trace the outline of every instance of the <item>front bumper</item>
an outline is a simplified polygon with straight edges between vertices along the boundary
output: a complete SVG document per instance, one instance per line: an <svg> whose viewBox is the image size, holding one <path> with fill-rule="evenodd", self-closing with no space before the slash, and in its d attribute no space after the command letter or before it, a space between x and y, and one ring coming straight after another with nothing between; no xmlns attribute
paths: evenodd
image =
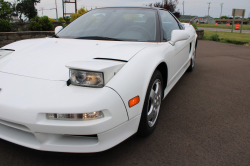
<svg viewBox="0 0 250 166"><path fill-rule="evenodd" d="M0 72L1 84L2 91L0 95L0 138L17 144L35 149L47 151L66 152L99 152L111 148L131 135L136 132L139 124L138 117L128 121L127 111L121 98L115 91L107 87L98 89L74 86L67 86L65 82L61 81L52 81L13 75ZM46 119L46 113L85 113L103 110L105 117L97 120L81 121L70 121L50 120ZM89 135L96 135L90 138Z"/></svg>
<svg viewBox="0 0 250 166"><path fill-rule="evenodd" d="M102 133L98 133L96 137L79 136L68 135L54 134L30 132L25 131L4 125L0 124L0 138L26 147L38 150L45 151L61 152L80 153L88 153L99 152L104 151L113 147L126 139L135 133L137 130L140 119L140 116L137 116L132 119L112 129Z"/></svg>

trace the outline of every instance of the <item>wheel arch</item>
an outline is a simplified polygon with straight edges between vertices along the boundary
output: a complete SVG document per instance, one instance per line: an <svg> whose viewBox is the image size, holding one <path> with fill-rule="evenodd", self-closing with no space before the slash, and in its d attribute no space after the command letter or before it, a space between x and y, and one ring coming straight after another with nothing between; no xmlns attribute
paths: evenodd
<svg viewBox="0 0 250 166"><path fill-rule="evenodd" d="M166 63L165 62L161 62L156 68L155 70L161 71L159 72L161 73L163 80L163 91L166 89L168 80L168 67Z"/></svg>
<svg viewBox="0 0 250 166"><path fill-rule="evenodd" d="M198 42L198 38L196 38L195 49L197 49Z"/></svg>

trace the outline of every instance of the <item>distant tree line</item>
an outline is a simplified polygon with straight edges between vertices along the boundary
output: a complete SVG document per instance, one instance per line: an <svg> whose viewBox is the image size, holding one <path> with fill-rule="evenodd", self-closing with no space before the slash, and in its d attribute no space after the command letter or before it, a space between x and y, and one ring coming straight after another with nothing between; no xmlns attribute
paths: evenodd
<svg viewBox="0 0 250 166"><path fill-rule="evenodd" d="M22 17L23 15L30 20L33 18L35 18L37 15L37 10L35 7L37 3L40 3L40 0L17 0L17 3L13 3L7 2L3 0L0 0L0 19L8 20L8 21L12 20L12 15L18 15L19 18L22 22Z"/></svg>

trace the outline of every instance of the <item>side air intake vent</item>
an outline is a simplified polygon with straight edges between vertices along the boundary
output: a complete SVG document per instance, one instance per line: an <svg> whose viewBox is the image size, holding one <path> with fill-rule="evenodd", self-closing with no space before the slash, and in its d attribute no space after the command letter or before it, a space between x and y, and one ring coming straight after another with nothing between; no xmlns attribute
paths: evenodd
<svg viewBox="0 0 250 166"><path fill-rule="evenodd" d="M18 124L6 121L2 120L0 120L0 124L10 127L20 130L27 132L31 132L30 129L23 125Z"/></svg>

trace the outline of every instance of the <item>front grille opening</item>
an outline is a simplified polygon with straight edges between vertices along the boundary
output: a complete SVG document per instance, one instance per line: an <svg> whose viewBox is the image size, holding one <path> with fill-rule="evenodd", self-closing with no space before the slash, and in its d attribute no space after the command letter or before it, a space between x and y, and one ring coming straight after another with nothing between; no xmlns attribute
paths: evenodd
<svg viewBox="0 0 250 166"><path fill-rule="evenodd" d="M93 138L97 138L97 137L96 133L95 135L64 135L64 136L77 137L86 137Z"/></svg>

